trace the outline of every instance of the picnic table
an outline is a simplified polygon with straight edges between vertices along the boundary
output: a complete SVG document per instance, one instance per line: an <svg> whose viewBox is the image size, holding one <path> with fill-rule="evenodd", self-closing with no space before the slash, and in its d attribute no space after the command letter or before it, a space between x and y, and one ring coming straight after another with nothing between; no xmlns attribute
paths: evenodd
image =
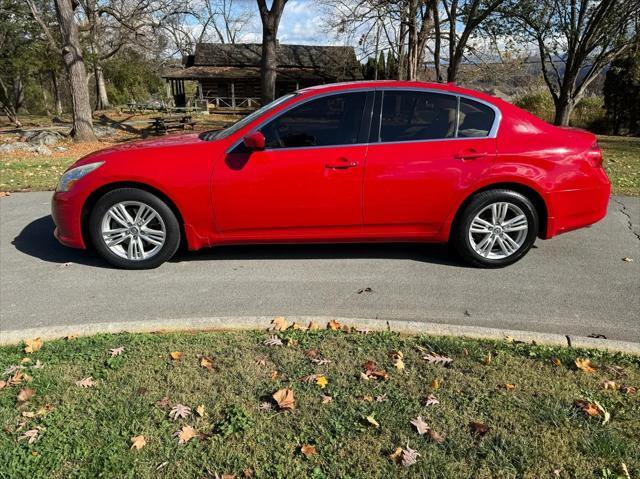
<svg viewBox="0 0 640 479"><path fill-rule="evenodd" d="M153 118L153 122L152 125L156 131L160 133L167 133L171 129L185 129L189 128L193 129L195 125L191 115L180 115L178 116L169 116L157 117Z"/></svg>

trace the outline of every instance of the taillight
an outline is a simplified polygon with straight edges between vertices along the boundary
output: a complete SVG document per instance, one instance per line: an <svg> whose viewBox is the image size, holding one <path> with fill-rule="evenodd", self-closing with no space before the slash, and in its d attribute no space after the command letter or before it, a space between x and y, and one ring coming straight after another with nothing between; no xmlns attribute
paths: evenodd
<svg viewBox="0 0 640 479"><path fill-rule="evenodd" d="M598 142L594 142L587 153L587 157L594 167L602 167L603 161L602 152L597 143Z"/></svg>

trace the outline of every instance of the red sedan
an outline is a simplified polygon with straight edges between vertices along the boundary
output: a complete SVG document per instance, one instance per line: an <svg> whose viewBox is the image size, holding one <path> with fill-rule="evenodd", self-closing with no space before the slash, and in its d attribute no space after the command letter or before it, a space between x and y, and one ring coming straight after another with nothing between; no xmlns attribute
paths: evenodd
<svg viewBox="0 0 640 479"><path fill-rule="evenodd" d="M505 101L451 85L390 81L327 84L285 95L223 130L128 143L87 155L64 173L51 203L58 241L75 248L94 247L108 262L119 267L137 269L156 267L172 257L182 242L191 250L225 244L327 242L451 242L463 259L476 266L501 267L523 258L537 237L546 238L596 222L605 216L611 187L602 165L602 156L594 135L584 131L554 127Z"/></svg>

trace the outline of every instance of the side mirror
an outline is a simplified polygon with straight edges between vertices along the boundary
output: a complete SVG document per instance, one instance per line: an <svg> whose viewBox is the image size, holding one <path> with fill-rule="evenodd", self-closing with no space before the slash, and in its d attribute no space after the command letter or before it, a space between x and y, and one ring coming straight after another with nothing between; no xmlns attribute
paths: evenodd
<svg viewBox="0 0 640 479"><path fill-rule="evenodd" d="M258 131L254 131L256 132L251 133L243 138L243 142L247 149L252 151L257 150L264 150L266 142L264 135Z"/></svg>

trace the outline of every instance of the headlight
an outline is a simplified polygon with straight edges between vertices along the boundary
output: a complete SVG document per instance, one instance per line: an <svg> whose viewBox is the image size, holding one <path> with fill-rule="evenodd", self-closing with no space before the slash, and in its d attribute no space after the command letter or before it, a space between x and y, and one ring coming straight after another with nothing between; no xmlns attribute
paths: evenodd
<svg viewBox="0 0 640 479"><path fill-rule="evenodd" d="M79 166L71 169L65 172L61 177L58 183L56 190L58 192L64 192L68 191L73 185L77 181L83 177L87 174L101 166L105 162L96 162Z"/></svg>

